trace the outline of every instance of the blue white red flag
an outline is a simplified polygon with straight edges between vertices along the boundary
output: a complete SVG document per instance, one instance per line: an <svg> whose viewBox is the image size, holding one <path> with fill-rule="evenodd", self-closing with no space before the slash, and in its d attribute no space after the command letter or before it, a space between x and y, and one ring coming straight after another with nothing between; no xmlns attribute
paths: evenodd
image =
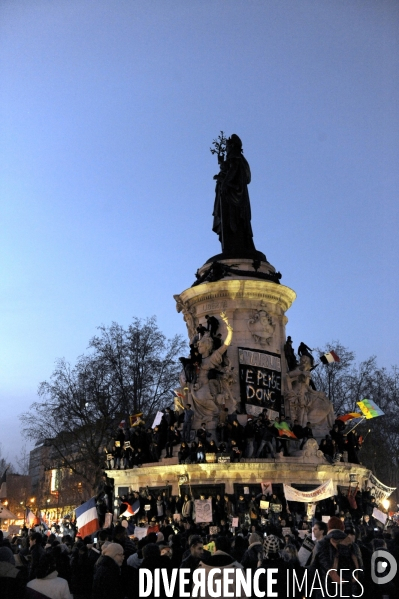
<svg viewBox="0 0 399 599"><path fill-rule="evenodd" d="M132 504L127 504L127 508L126 509L121 515L122 516L128 517L137 514L140 509L140 502L141 501L137 500Z"/></svg>
<svg viewBox="0 0 399 599"><path fill-rule="evenodd" d="M99 523L97 511L95 497L91 498L91 499L75 509L77 524L79 531L80 536L83 538L94 533L100 528Z"/></svg>
<svg viewBox="0 0 399 599"><path fill-rule="evenodd" d="M48 525L48 520L45 513L44 512L40 512L40 517L39 515L40 522L42 525L44 529L44 530L48 530L49 526Z"/></svg>

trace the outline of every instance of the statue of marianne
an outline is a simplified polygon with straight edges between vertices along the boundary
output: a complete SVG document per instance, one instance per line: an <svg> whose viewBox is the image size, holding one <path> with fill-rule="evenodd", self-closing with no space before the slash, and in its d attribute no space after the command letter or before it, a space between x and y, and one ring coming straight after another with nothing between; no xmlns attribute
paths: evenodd
<svg viewBox="0 0 399 599"><path fill-rule="evenodd" d="M246 254L256 251L254 246L251 222L251 211L248 190L248 185L252 179L249 165L242 153L242 143L238 135L234 134L225 141L225 151L218 151L218 160L220 167L220 171L214 178L216 182L216 194L213 215L213 231L218 234L222 247L223 255L235 257L246 257Z"/></svg>

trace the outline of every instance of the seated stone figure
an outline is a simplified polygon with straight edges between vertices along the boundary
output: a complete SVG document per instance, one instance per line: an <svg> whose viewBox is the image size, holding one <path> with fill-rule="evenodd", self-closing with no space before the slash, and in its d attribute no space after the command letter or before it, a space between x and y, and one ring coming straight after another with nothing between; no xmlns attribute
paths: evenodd
<svg viewBox="0 0 399 599"><path fill-rule="evenodd" d="M229 411L234 411L236 402L231 393L230 386L235 379L228 361L224 359L224 355L231 342L233 331L228 322L226 315L222 312L221 317L227 327L227 336L223 343L218 349L214 349L213 340L209 332L205 333L197 342L197 348L201 358L194 381L188 381L183 371L180 378L182 386L177 392L181 398L181 406L187 402L191 404L195 415L193 424L196 429L203 421L208 424L210 429L215 429L217 424L220 410L228 407Z"/></svg>
<svg viewBox="0 0 399 599"><path fill-rule="evenodd" d="M299 425L304 427L309 420L314 430L315 436L324 436L334 423L335 417L332 403L329 399L323 392L314 390L311 384L311 370L312 366L310 358L306 355L302 355L300 361L298 369L288 372L285 380L288 390L285 394L285 399L289 406L291 420L298 420Z"/></svg>

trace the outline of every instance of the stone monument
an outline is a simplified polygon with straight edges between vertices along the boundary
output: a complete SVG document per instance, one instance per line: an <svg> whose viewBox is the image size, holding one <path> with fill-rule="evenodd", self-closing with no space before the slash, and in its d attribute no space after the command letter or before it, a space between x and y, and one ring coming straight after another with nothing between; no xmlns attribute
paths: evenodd
<svg viewBox="0 0 399 599"><path fill-rule="evenodd" d="M213 215L213 230L218 234L223 253L209 259L197 272L197 279L190 288L175 296L177 310L182 313L185 320L192 350L198 346L198 352L202 357L195 380L188 380L184 371L181 377L181 386L177 391L179 409L189 402L195 411L194 428L205 421L211 431L216 427L220 410L227 407L229 412L257 416L266 408L271 419L282 415L299 420L303 427L310 420L316 438L321 438L332 428L334 417L332 404L324 394L312 389L309 357L302 355L298 368L290 371L285 352L286 339L285 328L288 320L285 314L296 297L296 292L280 283L281 275L267 260L265 255L255 249L251 224L251 214L248 188L251 178L249 164L244 157L240 138L235 133L227 140L222 133L213 143L212 153L217 153L220 172L216 176L216 194ZM209 317L219 321L217 331L223 346L213 349L218 338L209 331ZM205 332L198 333L202 326Z"/></svg>
<svg viewBox="0 0 399 599"><path fill-rule="evenodd" d="M232 463L178 464L177 458L170 458L129 471L112 471L116 486L124 489L146 487L157 489L169 485L174 495L188 480L192 493L202 485L223 485L226 493L235 493L240 485L258 485L261 481L269 480L279 484L302 484L316 486L331 478L335 487L348 484L350 474L355 475L361 484L368 479L369 471L362 466L345 463L330 464L318 447L318 442L332 427L335 418L332 404L325 394L315 389L312 380L312 361L305 349L298 361L292 348L292 339L286 336L287 312L296 297L295 292L281 283L281 274L254 245L248 188L251 178L250 166L244 157L240 138L234 134L227 140L222 132L210 150L218 157L219 173L215 175L216 185L212 227L221 242L221 253L210 258L197 270L196 279L191 286L174 296L177 311L184 317L190 344L190 356L181 358L182 368L179 387L175 391L175 409L180 412L189 403L194 413L193 429L198 429L204 421L214 437L222 412L226 412L245 426L249 417L257 416L266 410L271 421L281 416L298 420L303 427L309 421L316 439L309 439L301 450L297 448L287 457L278 452L274 458L251 458Z"/></svg>

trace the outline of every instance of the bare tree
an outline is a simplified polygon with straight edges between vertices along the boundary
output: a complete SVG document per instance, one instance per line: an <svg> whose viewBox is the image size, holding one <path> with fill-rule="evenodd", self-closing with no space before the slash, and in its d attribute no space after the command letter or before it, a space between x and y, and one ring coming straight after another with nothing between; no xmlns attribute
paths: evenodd
<svg viewBox="0 0 399 599"><path fill-rule="evenodd" d="M384 411L385 415L362 422L358 429L365 440L359 455L362 463L368 467L388 486L397 486L399 482L399 372L396 367L389 369L378 367L376 357L370 357L357 365L355 361L355 354L338 342L327 343L323 350L319 350L321 354L333 349L340 358L340 362L336 362L326 365L320 364L312 373L316 387L326 393L334 404L334 409L337 414L343 414L351 412L359 412L358 402L368 398L373 401Z"/></svg>
<svg viewBox="0 0 399 599"><path fill-rule="evenodd" d="M18 468L19 474L24 475L28 475L29 473L29 462L30 454L25 444L24 444L21 449L19 455L20 456L15 456L15 460L18 466Z"/></svg>
<svg viewBox="0 0 399 599"><path fill-rule="evenodd" d="M89 345L90 353L79 358L75 366L71 366L63 359L58 360L50 380L40 383L38 392L40 400L32 405L29 412L21 416L26 437L33 440L50 441L52 448L52 463L47 467L67 468L87 482L94 486L100 476L103 465L104 449L108 444L118 423L133 413L141 411L148 416L164 406L170 396L170 389L176 384L180 367L177 357L185 345L179 336L169 340L160 332L154 317L143 322L136 318L126 330L115 322L109 327L99 327L100 334L92 339Z"/></svg>

